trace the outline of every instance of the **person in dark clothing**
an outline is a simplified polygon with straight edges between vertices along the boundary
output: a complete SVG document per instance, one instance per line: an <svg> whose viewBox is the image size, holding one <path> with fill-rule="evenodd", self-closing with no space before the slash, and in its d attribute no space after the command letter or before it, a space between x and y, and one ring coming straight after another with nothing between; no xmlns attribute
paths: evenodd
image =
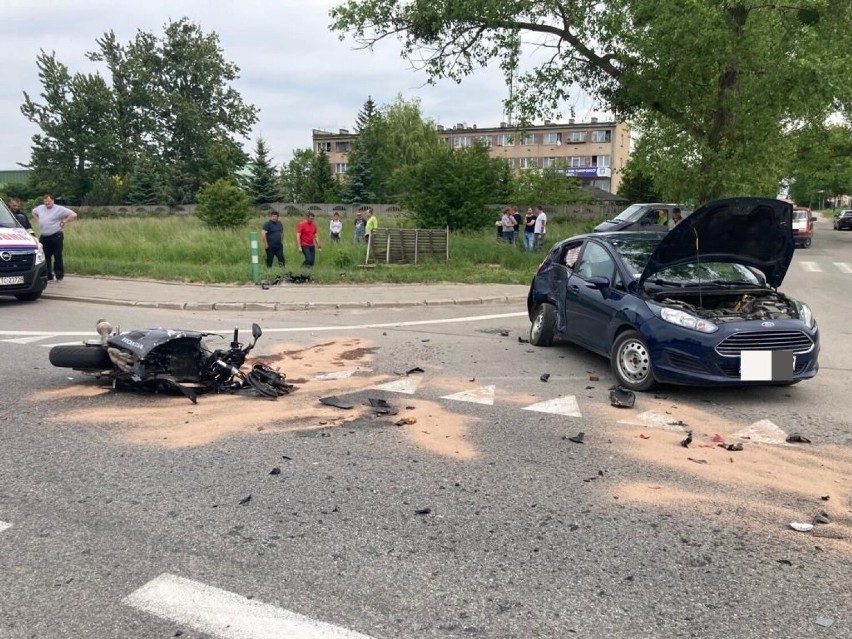
<svg viewBox="0 0 852 639"><path fill-rule="evenodd" d="M285 262L285 258L283 250L283 225L280 221L278 212L272 211L269 219L263 225L261 233L266 253L266 267L271 269L274 259L277 258L280 266L284 268Z"/></svg>
<svg viewBox="0 0 852 639"><path fill-rule="evenodd" d="M516 207L512 207L512 212L511 214L515 222L513 229L515 239L517 240L520 236L520 226L523 220L523 216L520 213Z"/></svg>
<svg viewBox="0 0 852 639"><path fill-rule="evenodd" d="M32 232L32 226L29 219L20 207L20 200L17 198L12 198L9 202L9 209L24 228L31 232Z"/></svg>
<svg viewBox="0 0 852 639"><path fill-rule="evenodd" d="M524 220L524 239L526 251L530 252L534 251L535 245L535 225L537 214L532 207L529 207Z"/></svg>

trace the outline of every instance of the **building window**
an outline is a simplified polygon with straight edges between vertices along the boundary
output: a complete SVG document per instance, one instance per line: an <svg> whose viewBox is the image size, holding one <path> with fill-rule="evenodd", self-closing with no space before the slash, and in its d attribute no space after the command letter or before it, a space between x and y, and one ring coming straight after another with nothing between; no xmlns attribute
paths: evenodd
<svg viewBox="0 0 852 639"><path fill-rule="evenodd" d="M587 135L585 131L573 131L568 134L568 141L571 143L582 143L586 142L586 135Z"/></svg>
<svg viewBox="0 0 852 639"><path fill-rule="evenodd" d="M506 164L510 169L514 169L516 165L515 160L514 158L504 158L504 160Z"/></svg>
<svg viewBox="0 0 852 639"><path fill-rule="evenodd" d="M520 159L520 169L527 169L538 168L538 158L525 157Z"/></svg>
<svg viewBox="0 0 852 639"><path fill-rule="evenodd" d="M611 142L611 130L606 130L604 131L592 131L592 136L591 138L592 142L601 143L606 143Z"/></svg>
<svg viewBox="0 0 852 639"><path fill-rule="evenodd" d="M524 134L522 138L522 145L533 145L536 143L535 140L535 134L529 133L528 134Z"/></svg>
<svg viewBox="0 0 852 639"><path fill-rule="evenodd" d="M558 158L554 157L544 157L543 160L543 168L551 168L557 166L558 162Z"/></svg>
<svg viewBox="0 0 852 639"><path fill-rule="evenodd" d="M498 137L498 146L514 146L514 139L512 135L508 134L500 134Z"/></svg>
<svg viewBox="0 0 852 639"><path fill-rule="evenodd" d="M347 172L347 164L345 163L336 163L335 165L334 172L337 174L342 174Z"/></svg>
<svg viewBox="0 0 852 639"><path fill-rule="evenodd" d="M478 136L477 139L481 144L487 147L491 147L492 145L492 137L490 136Z"/></svg>
<svg viewBox="0 0 852 639"><path fill-rule="evenodd" d="M557 145L561 143L561 138L562 134L558 132L552 132L548 133L543 133L543 144Z"/></svg>
<svg viewBox="0 0 852 639"><path fill-rule="evenodd" d="M471 140L470 136L458 136L453 139L453 144L455 148L466 148L471 146Z"/></svg>
<svg viewBox="0 0 852 639"><path fill-rule="evenodd" d="M585 160L584 156L570 156L568 159L568 163L569 167L575 168L580 167L585 167Z"/></svg>
<svg viewBox="0 0 852 639"><path fill-rule="evenodd" d="M350 142L346 141L342 141L340 142L335 142L334 148L335 152L342 153L348 153L350 149Z"/></svg>
<svg viewBox="0 0 852 639"><path fill-rule="evenodd" d="M599 167L611 167L611 156L607 155L598 155L596 156L592 156L592 166Z"/></svg>
<svg viewBox="0 0 852 639"><path fill-rule="evenodd" d="M331 142L319 142L317 145L317 152L319 153L325 151L326 153L331 152Z"/></svg>

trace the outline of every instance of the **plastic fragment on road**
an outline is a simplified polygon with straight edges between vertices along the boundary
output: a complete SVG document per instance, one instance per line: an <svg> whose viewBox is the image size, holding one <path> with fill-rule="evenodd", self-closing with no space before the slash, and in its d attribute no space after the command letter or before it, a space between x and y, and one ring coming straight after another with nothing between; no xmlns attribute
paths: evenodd
<svg viewBox="0 0 852 639"><path fill-rule="evenodd" d="M639 436L640 439L647 440L651 438L649 437L651 436L640 433Z"/></svg>
<svg viewBox="0 0 852 639"><path fill-rule="evenodd" d="M723 443L717 445L721 448L728 451L743 451L743 443L739 442L735 444L725 444Z"/></svg>
<svg viewBox="0 0 852 639"><path fill-rule="evenodd" d="M683 448L688 448L690 444L691 444L693 439L692 435L692 431L688 431L687 434L686 438L681 441L680 444Z"/></svg>
<svg viewBox="0 0 852 639"><path fill-rule="evenodd" d="M804 522L790 522L789 526L794 530L801 532L809 532L813 530L814 526L813 524Z"/></svg>
<svg viewBox="0 0 852 639"><path fill-rule="evenodd" d="M342 399L336 396L327 396L319 399L320 403L329 406L346 410L354 408L354 403L350 401Z"/></svg>
<svg viewBox="0 0 852 639"><path fill-rule="evenodd" d="M582 444L584 443L584 432L580 432L576 435L571 437L567 437L563 438L568 440L575 443Z"/></svg>
<svg viewBox="0 0 852 639"><path fill-rule="evenodd" d="M698 464L708 464L707 460L688 457L688 460Z"/></svg>
<svg viewBox="0 0 852 639"><path fill-rule="evenodd" d="M826 628L830 627L834 624L834 620L830 618L826 617L818 617L814 623L819 626Z"/></svg>
<svg viewBox="0 0 852 639"><path fill-rule="evenodd" d="M550 373L543 373L540 377L540 381L545 382L547 382L548 381L550 377Z"/></svg>
<svg viewBox="0 0 852 639"><path fill-rule="evenodd" d="M619 387L610 390L610 401L612 406L623 408L632 408L635 403L635 393L629 390Z"/></svg>
<svg viewBox="0 0 852 639"><path fill-rule="evenodd" d="M798 433L792 433L788 435L785 441L788 443L812 443L810 439Z"/></svg>
<svg viewBox="0 0 852 639"><path fill-rule="evenodd" d="M600 381L600 379L598 375L589 375L589 381L593 381L595 382Z"/></svg>
<svg viewBox="0 0 852 639"><path fill-rule="evenodd" d="M725 442L725 438L722 435L718 434L714 434L712 441L715 443Z"/></svg>
<svg viewBox="0 0 852 639"><path fill-rule="evenodd" d="M417 366L413 368L412 368L405 372L406 376L417 373L424 373L424 371L421 367Z"/></svg>

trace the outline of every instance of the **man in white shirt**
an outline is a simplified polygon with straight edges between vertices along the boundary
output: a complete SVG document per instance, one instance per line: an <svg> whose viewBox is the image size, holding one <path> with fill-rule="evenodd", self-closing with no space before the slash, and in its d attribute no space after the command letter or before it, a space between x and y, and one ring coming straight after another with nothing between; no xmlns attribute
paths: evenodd
<svg viewBox="0 0 852 639"><path fill-rule="evenodd" d="M535 245L536 250L542 250L546 233L546 229L547 217L542 206L540 204L537 208L537 214L534 227Z"/></svg>
<svg viewBox="0 0 852 639"><path fill-rule="evenodd" d="M32 214L39 226L39 239L43 246L48 272L48 279L53 280L55 276L57 282L62 281L64 277L63 248L64 235L63 231L66 225L77 218L76 212L54 203L54 197L50 194L46 194L43 199L43 204L34 208Z"/></svg>

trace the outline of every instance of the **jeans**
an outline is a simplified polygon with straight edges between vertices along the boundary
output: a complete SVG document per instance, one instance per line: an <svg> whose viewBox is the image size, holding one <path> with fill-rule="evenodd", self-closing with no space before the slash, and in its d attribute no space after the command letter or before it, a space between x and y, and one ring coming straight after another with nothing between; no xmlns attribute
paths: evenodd
<svg viewBox="0 0 852 639"><path fill-rule="evenodd" d="M528 231L524 231L524 237L525 247L528 252L533 252L535 245L535 236L534 232Z"/></svg>
<svg viewBox="0 0 852 639"><path fill-rule="evenodd" d="M273 264L274 258L277 258L280 266L285 266L285 259L283 249L283 245L276 247L271 246L266 248L266 264L267 268L271 268Z"/></svg>
<svg viewBox="0 0 852 639"><path fill-rule="evenodd" d="M514 244L514 235L515 235L513 230L506 230L504 229L502 237L503 237L503 240L510 244Z"/></svg>
<svg viewBox="0 0 852 639"><path fill-rule="evenodd" d="M51 279L55 276L56 280L62 280L64 276L63 252L64 234L61 232L46 236L42 235L39 239L43 246L48 274L48 278Z"/></svg>
<svg viewBox="0 0 852 639"><path fill-rule="evenodd" d="M301 249L304 256L303 267L313 267L315 260L315 253L316 251L315 246L311 245L312 246L302 246Z"/></svg>

